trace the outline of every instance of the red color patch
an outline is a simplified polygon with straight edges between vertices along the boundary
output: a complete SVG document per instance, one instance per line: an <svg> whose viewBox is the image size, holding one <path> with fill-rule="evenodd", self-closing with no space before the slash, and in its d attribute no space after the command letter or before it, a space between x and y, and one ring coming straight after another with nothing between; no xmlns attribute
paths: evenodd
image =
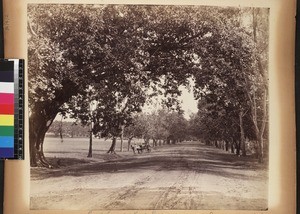
<svg viewBox="0 0 300 214"><path fill-rule="evenodd" d="M0 104L0 114L8 114L13 115L14 113L14 105L12 104Z"/></svg>

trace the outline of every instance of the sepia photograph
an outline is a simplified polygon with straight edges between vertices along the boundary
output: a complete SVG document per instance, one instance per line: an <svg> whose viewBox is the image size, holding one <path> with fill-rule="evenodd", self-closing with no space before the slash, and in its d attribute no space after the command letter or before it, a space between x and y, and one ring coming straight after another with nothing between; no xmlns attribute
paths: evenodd
<svg viewBox="0 0 300 214"><path fill-rule="evenodd" d="M256 210L263 211L268 210L269 194L269 75L272 71L269 67L269 8L259 7L231 7L192 5L78 4L27 4L27 15L28 90L30 174L30 209L35 210Z"/></svg>

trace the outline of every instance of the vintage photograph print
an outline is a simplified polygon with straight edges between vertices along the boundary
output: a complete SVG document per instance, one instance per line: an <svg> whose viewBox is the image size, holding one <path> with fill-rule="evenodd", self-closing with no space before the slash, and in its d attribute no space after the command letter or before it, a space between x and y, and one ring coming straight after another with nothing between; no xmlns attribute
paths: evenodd
<svg viewBox="0 0 300 214"><path fill-rule="evenodd" d="M166 5L29 4L27 8L29 111L30 164L31 168L30 195L30 208L36 210L245 210L268 210L269 112L268 98L269 8Z"/></svg>

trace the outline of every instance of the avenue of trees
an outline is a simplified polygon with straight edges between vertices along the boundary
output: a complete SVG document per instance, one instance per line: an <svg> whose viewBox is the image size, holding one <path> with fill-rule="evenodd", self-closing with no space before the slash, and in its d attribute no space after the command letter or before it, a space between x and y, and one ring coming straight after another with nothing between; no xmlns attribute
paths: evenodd
<svg viewBox="0 0 300 214"><path fill-rule="evenodd" d="M83 137L89 137L89 132L90 130L88 126L83 126L79 124L77 124L73 122L69 122L63 121L64 122L58 121L54 121L49 128L48 131L47 131L50 136L57 137L61 138L62 140L65 138L70 137L68 138Z"/></svg>
<svg viewBox="0 0 300 214"><path fill-rule="evenodd" d="M268 10L261 8L227 8L188 6L86 5L28 5L28 55L30 150L30 166L50 166L44 155L43 146L45 135L58 114L71 117L89 129L91 146L93 134L112 139L111 153L115 150L115 145L117 137L126 138L129 142L134 137L144 138L148 143L151 139L154 146L164 143L175 143L193 136L206 142L233 146L245 156L246 139L253 143L259 161L263 162L265 147L268 139ZM193 92L198 102L198 112L188 121L184 118L177 98L182 94L178 86L188 86L191 78L194 82ZM150 97L164 96L163 108L150 114L141 113L143 107Z"/></svg>

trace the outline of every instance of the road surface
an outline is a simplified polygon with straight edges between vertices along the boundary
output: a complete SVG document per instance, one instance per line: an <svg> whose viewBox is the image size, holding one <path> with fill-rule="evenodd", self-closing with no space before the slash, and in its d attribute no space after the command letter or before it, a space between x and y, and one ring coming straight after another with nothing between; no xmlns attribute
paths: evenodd
<svg viewBox="0 0 300 214"><path fill-rule="evenodd" d="M244 209L263 210L267 208L268 176L266 167L258 164L248 157L239 157L219 149L196 142L186 142L174 145L166 145L154 148L151 153L133 154L128 152L124 155L114 155L102 154L103 159L76 163L56 169L31 168L31 209L37 209L94 210L98 209L105 210L122 209L171 210L182 209L186 210L209 209Z"/></svg>

